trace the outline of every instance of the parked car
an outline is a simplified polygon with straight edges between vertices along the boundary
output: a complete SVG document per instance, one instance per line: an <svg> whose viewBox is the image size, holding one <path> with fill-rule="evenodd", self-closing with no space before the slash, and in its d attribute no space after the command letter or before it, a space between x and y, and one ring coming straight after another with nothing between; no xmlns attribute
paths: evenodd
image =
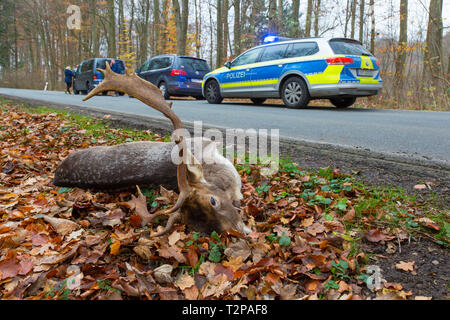
<svg viewBox="0 0 450 320"><path fill-rule="evenodd" d="M191 96L197 99L203 99L201 86L204 75L211 71L209 65L205 60L197 58L185 56L179 56L172 54L167 54L154 57L147 60L141 67L136 70L136 74L140 77L150 82L159 87L163 94L165 99L169 99L172 96Z"/></svg>
<svg viewBox="0 0 450 320"><path fill-rule="evenodd" d="M104 75L100 72L96 70L97 68L104 69L106 68L105 62L111 63L112 58L93 58L84 61L80 64L74 76L73 86L73 90L76 95L80 93L86 94L94 88L104 79ZM124 62L120 59L114 59L116 64L117 62L120 66L121 74L125 74L125 67ZM103 95L107 95L107 92L104 92ZM123 95L123 92L118 94Z"/></svg>
<svg viewBox="0 0 450 320"><path fill-rule="evenodd" d="M355 103L357 97L362 97L375 95L382 89L382 81L380 77L380 69L378 60L356 40L343 38L306 38L272 43L255 47L243 53L231 62L226 62L225 66L205 75L202 85L203 94L209 103L219 103L225 98L249 98L256 104L261 104L268 98L282 98L285 105L290 108L299 108L307 106L311 99L329 99L333 105L339 108L348 107Z"/></svg>

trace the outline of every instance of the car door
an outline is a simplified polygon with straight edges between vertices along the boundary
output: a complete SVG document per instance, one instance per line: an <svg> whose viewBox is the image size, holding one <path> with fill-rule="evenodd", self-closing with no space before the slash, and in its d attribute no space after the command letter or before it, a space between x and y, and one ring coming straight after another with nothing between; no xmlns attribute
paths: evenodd
<svg viewBox="0 0 450 320"><path fill-rule="evenodd" d="M146 80L146 74L149 68L149 67L151 60L147 60L139 69L139 71L137 73L139 76L140 77Z"/></svg>
<svg viewBox="0 0 450 320"><path fill-rule="evenodd" d="M163 65L163 57L158 57L151 59L147 70L148 71L142 72L142 74L143 78L148 81L154 84L154 85L158 85L157 83L159 72Z"/></svg>
<svg viewBox="0 0 450 320"><path fill-rule="evenodd" d="M286 67L285 61L284 60L289 44L278 44L265 47L262 53L258 63L253 66L251 75L252 95L255 97L264 97L277 96L277 84L279 79Z"/></svg>
<svg viewBox="0 0 450 320"><path fill-rule="evenodd" d="M223 97L250 97L252 94L252 87L251 83L252 69L253 64L257 62L263 49L264 48L254 48L244 53L235 59L231 64L230 68L224 69L224 72L218 73L217 76L221 89L221 93Z"/></svg>

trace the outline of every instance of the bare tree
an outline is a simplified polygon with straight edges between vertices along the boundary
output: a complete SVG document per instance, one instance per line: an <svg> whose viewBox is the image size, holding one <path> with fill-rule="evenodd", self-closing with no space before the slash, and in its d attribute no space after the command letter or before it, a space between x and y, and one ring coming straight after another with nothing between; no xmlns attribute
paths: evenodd
<svg viewBox="0 0 450 320"><path fill-rule="evenodd" d="M319 22L321 7L320 9L321 1L322 0L315 0L314 18L314 35L315 37L319 36Z"/></svg>
<svg viewBox="0 0 450 320"><path fill-rule="evenodd" d="M110 58L116 57L116 28L115 9L115 1L113 0L108 0L108 54Z"/></svg>
<svg viewBox="0 0 450 320"><path fill-rule="evenodd" d="M355 36L355 31L356 13L356 0L352 0L351 5L351 33L350 37L353 39Z"/></svg>
<svg viewBox="0 0 450 320"><path fill-rule="evenodd" d="M307 9L306 21L305 26L305 37L310 37L311 35L311 25L313 5L313 0L308 0Z"/></svg>
<svg viewBox="0 0 450 320"><path fill-rule="evenodd" d="M362 44L364 36L364 22L365 4L365 0L360 0L360 4L359 9L360 7L359 20L360 18L359 25L359 40Z"/></svg>
<svg viewBox="0 0 450 320"><path fill-rule="evenodd" d="M427 86L429 82L434 87L438 88L443 75L442 64L442 41L443 25L442 20L443 0L431 0L429 8L429 17L426 41L425 55L424 60L424 85Z"/></svg>
<svg viewBox="0 0 450 320"><path fill-rule="evenodd" d="M161 40L161 22L160 17L161 13L160 8L160 4L159 0L153 0L153 21L154 39L154 43L152 47L152 50L153 54L157 55L161 53L161 47L162 49Z"/></svg>
<svg viewBox="0 0 450 320"><path fill-rule="evenodd" d="M241 1L239 0L234 0L234 29L233 27L234 35L234 53L236 56L240 54L241 50L241 27L240 23L241 7Z"/></svg>
<svg viewBox="0 0 450 320"><path fill-rule="evenodd" d="M408 11L408 0L400 0L400 31L398 45L396 52L395 70L394 83L394 89L395 93L399 96L401 95L401 91L404 80L404 72L407 54L407 33Z"/></svg>
<svg viewBox="0 0 450 320"><path fill-rule="evenodd" d="M180 5L178 0L172 0L175 19L176 26L177 30L177 53L180 55L186 55L187 28L188 24L189 6L188 8L189 0L182 0L182 7L180 12Z"/></svg>
<svg viewBox="0 0 450 320"><path fill-rule="evenodd" d="M369 14L371 18L371 30L370 47L370 51L373 53L375 53L375 19L374 8L375 8L374 4L374 0L370 0L370 14Z"/></svg>
<svg viewBox="0 0 450 320"><path fill-rule="evenodd" d="M293 37L299 37L300 33L299 26L299 16L300 0L293 0L292 11L292 15L293 25L291 33L292 38Z"/></svg>
<svg viewBox="0 0 450 320"><path fill-rule="evenodd" d="M216 18L217 24L217 28L216 39L217 39L216 43L217 47L216 54L216 67L218 67L222 64L223 56L223 52L222 48L223 42L223 23L221 23L222 17L222 12L223 4L222 6L223 1L221 0L217 0L217 10L216 15L217 13L217 20Z"/></svg>

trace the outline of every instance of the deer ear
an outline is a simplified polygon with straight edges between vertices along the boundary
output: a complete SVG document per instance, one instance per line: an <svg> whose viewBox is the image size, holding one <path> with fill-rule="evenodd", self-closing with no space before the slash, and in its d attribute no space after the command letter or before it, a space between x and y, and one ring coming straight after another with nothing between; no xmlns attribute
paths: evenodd
<svg viewBox="0 0 450 320"><path fill-rule="evenodd" d="M202 165L200 163L195 157L188 149L186 152L186 159L187 177L188 183L191 185L202 183L206 183L205 179L204 178Z"/></svg>

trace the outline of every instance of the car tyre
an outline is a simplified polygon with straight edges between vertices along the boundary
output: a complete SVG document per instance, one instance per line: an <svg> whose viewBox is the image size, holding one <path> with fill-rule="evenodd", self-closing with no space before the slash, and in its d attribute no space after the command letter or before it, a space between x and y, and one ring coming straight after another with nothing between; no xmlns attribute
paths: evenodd
<svg viewBox="0 0 450 320"><path fill-rule="evenodd" d="M163 81L158 85L160 86L158 86L161 91L164 98L166 100L170 99L170 94L168 93L167 84Z"/></svg>
<svg viewBox="0 0 450 320"><path fill-rule="evenodd" d="M218 84L216 80L212 80L208 82L207 81L205 88L205 97L209 104L220 104L223 100L223 98L220 93L220 89Z"/></svg>
<svg viewBox="0 0 450 320"><path fill-rule="evenodd" d="M356 97L346 97L344 98L334 98L330 99L330 101L335 107L340 108L345 108L349 107L355 103L356 101Z"/></svg>
<svg viewBox="0 0 450 320"><path fill-rule="evenodd" d="M252 98L250 99L255 105L259 105L262 104L267 100L264 98Z"/></svg>
<svg viewBox="0 0 450 320"><path fill-rule="evenodd" d="M81 92L75 88L75 85L73 85L73 91L75 95L77 95Z"/></svg>
<svg viewBox="0 0 450 320"><path fill-rule="evenodd" d="M295 108L293 109L303 108L307 106L310 100L309 92L306 84L304 80L298 77L292 77L285 81L283 85L281 91L281 97L285 105L289 108Z"/></svg>

